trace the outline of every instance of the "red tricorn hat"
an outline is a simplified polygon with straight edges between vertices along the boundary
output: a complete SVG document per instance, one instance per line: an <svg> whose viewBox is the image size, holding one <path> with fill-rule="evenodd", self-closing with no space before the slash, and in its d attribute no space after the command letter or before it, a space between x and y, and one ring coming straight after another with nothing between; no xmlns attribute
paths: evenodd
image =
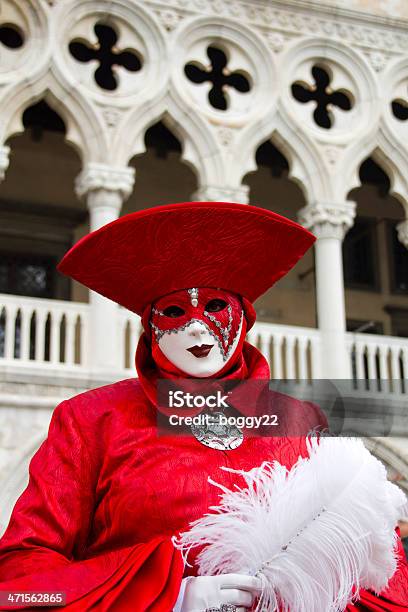
<svg viewBox="0 0 408 612"><path fill-rule="evenodd" d="M315 237L299 224L270 211L250 205L225 202L186 202L150 208L123 216L84 237L69 250L58 265L59 271L141 316L145 307L159 297L180 289L195 287L217 287L233 292L253 302L294 266L315 241Z"/></svg>

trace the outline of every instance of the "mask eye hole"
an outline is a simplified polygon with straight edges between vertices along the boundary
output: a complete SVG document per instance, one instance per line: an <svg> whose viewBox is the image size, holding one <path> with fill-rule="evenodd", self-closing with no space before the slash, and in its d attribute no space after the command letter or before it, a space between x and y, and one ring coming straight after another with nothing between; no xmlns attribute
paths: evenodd
<svg viewBox="0 0 408 612"><path fill-rule="evenodd" d="M227 305L227 302L221 299L211 299L207 304L205 308L206 312L217 312L221 311L225 309Z"/></svg>
<svg viewBox="0 0 408 612"><path fill-rule="evenodd" d="M173 318L182 317L185 313L185 312L181 307L174 305L172 305L167 307L163 310L163 314L168 317Z"/></svg>

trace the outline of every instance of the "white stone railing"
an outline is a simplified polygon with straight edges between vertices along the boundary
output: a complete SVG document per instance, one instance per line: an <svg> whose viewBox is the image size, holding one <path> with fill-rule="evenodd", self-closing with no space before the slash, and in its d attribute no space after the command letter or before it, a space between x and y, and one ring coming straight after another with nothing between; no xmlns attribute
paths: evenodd
<svg viewBox="0 0 408 612"><path fill-rule="evenodd" d="M399 393L408 393L408 339L398 337L370 334L347 333L347 342L351 360L353 376L359 387L372 391L377 391Z"/></svg>
<svg viewBox="0 0 408 612"><path fill-rule="evenodd" d="M303 380L309 380L320 377L320 335L319 330L308 328L278 325L259 322L248 332L248 340L259 348L271 365L271 375L275 378L283 378ZM122 362L124 368L134 371L134 354L137 339L141 332L140 319L124 309L120 309L119 327Z"/></svg>
<svg viewBox="0 0 408 612"><path fill-rule="evenodd" d="M88 349L89 317L89 304L0 294L0 362L10 365L17 364L40 366L50 364L62 371L72 369L85 374L93 367ZM317 329L257 322L248 334L248 340L260 349L271 365L271 378L302 381L322 378L321 350L321 332ZM347 343L352 364L353 377L367 390L408 393L408 339L380 335L347 333ZM120 307L117 318L117 336L118 372L112 374L134 376L134 358L137 341L141 331L140 317Z"/></svg>
<svg viewBox="0 0 408 612"><path fill-rule="evenodd" d="M140 317L129 311L123 308L119 308L118 325L119 349L119 366L123 369L127 371L129 375L134 375L135 369L134 361L135 359L135 352L138 340L142 330Z"/></svg>
<svg viewBox="0 0 408 612"><path fill-rule="evenodd" d="M302 380L310 380L321 377L320 346L320 333L317 329L257 322L248 334L248 340L260 349L270 364L271 370L271 377L275 379Z"/></svg>
<svg viewBox="0 0 408 612"><path fill-rule="evenodd" d="M21 364L46 364L50 363L56 366L71 367L86 367L88 363L86 347L87 343L88 317L88 304L74 302L0 294L0 359L9 362L17 362Z"/></svg>

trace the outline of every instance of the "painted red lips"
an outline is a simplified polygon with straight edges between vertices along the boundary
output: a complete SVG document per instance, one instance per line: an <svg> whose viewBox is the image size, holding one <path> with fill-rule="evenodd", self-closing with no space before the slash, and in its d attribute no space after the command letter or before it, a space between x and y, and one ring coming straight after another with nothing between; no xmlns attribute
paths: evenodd
<svg viewBox="0 0 408 612"><path fill-rule="evenodd" d="M204 344L200 346L196 345L189 348L187 350L192 353L195 357L200 358L206 357L209 353L214 345L206 345Z"/></svg>

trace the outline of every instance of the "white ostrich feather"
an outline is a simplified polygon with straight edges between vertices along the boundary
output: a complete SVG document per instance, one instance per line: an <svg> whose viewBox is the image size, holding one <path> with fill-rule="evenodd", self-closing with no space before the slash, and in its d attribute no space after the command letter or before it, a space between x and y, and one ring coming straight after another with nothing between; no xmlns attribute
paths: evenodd
<svg viewBox="0 0 408 612"><path fill-rule="evenodd" d="M187 563L188 551L193 547L205 545L197 558L200 575L213 575L233 572L260 576L263 588L256 610L270 612L281 610L293 612L335 612L344 610L349 602L357 598L359 589L366 588L378 593L385 587L396 569L395 530L401 507L407 502L403 491L387 480L385 468L364 446L361 440L354 438L333 438L308 439L309 458L300 458L290 471L277 462L264 463L248 472L221 468L241 475L246 485L230 490L209 479L211 483L221 488L220 504L209 509L213 511L191 524L191 529L174 539L175 546L181 550Z"/></svg>

